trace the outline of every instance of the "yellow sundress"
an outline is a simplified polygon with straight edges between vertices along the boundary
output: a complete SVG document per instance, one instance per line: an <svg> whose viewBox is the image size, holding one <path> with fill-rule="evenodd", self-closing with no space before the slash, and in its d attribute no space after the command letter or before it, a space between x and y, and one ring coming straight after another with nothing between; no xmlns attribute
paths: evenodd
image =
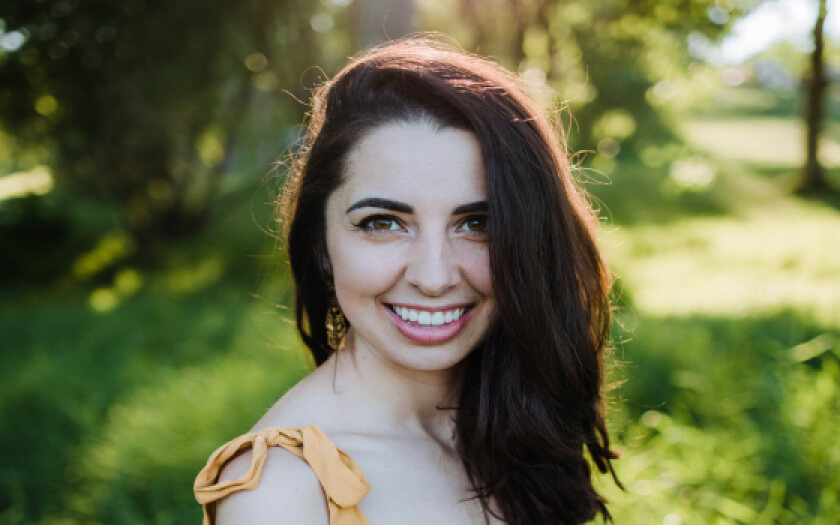
<svg viewBox="0 0 840 525"><path fill-rule="evenodd" d="M215 503L222 498L238 491L254 489L259 483L269 447L280 446L305 460L313 470L323 489L328 501L330 525L370 525L357 506L370 489L369 483L361 469L354 460L337 448L317 425L309 425L302 428L270 428L240 436L220 447L211 455L206 465L197 475L194 486L195 497L204 509L203 525L215 525ZM218 481L219 474L229 460L248 447L252 448L252 462L247 473L237 480Z"/></svg>

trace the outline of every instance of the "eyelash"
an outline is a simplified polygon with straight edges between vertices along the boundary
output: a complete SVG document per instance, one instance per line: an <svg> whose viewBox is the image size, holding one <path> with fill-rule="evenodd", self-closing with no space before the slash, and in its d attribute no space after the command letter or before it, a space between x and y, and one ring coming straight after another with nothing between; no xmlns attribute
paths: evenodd
<svg viewBox="0 0 840 525"><path fill-rule="evenodd" d="M484 221L484 231L464 230L470 233L480 235L486 235L489 220L487 214L476 214L467 216L461 221L459 226L462 227L471 222L477 219Z"/></svg>
<svg viewBox="0 0 840 525"><path fill-rule="evenodd" d="M400 229L404 229L404 227L399 219L394 216L382 214L377 214L366 217L353 226L363 231L379 234L396 231L394 228L378 229L372 225L377 221L389 221L393 224L398 225ZM467 224L477 219L487 221L487 214L475 214L464 217L460 222L458 227L462 228ZM486 235L486 231L463 230L469 234L482 235Z"/></svg>
<svg viewBox="0 0 840 525"><path fill-rule="evenodd" d="M392 229L377 229L372 226L375 221L390 221L402 227L399 219L393 216L381 214L377 214L366 217L356 224L354 226L364 231L376 233L381 233L395 231Z"/></svg>

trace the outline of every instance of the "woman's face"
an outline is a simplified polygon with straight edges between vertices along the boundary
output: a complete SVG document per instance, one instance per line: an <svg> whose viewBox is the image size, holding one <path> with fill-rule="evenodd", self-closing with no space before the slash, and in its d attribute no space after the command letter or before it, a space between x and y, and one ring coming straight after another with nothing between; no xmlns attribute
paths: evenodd
<svg viewBox="0 0 840 525"><path fill-rule="evenodd" d="M327 248L339 304L352 325L350 335L357 350L365 350L402 368L427 371L444 370L456 365L483 340L496 314L488 255L485 174L479 143L471 132L453 129L438 130L426 122L388 124L373 130L348 152L343 184L330 196L327 206Z"/></svg>

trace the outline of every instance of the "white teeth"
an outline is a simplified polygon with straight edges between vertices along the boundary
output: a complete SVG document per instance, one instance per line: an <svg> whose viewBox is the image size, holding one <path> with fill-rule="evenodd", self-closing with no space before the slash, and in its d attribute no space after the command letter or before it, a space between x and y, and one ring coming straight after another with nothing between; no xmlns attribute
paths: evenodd
<svg viewBox="0 0 840 525"><path fill-rule="evenodd" d="M432 312L421 310L420 311L400 306L392 306L392 310L404 321L426 326L439 326L453 322L459 319L465 312L466 308L460 308L444 312L440 311Z"/></svg>

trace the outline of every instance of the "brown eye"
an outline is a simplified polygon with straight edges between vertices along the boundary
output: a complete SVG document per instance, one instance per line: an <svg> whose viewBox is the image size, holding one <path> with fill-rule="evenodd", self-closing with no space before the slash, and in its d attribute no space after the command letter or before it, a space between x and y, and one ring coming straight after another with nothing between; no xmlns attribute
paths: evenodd
<svg viewBox="0 0 840 525"><path fill-rule="evenodd" d="M486 233L487 227L487 215L474 215L466 218L462 224L462 228L467 231L477 233Z"/></svg>
<svg viewBox="0 0 840 525"><path fill-rule="evenodd" d="M372 221L372 225L373 229L378 230L388 230L393 229L395 223L392 219L380 218Z"/></svg>
<svg viewBox="0 0 840 525"><path fill-rule="evenodd" d="M374 232L378 232L397 231L401 229L401 226L398 220L394 217L382 215L368 217L358 225L364 230Z"/></svg>

